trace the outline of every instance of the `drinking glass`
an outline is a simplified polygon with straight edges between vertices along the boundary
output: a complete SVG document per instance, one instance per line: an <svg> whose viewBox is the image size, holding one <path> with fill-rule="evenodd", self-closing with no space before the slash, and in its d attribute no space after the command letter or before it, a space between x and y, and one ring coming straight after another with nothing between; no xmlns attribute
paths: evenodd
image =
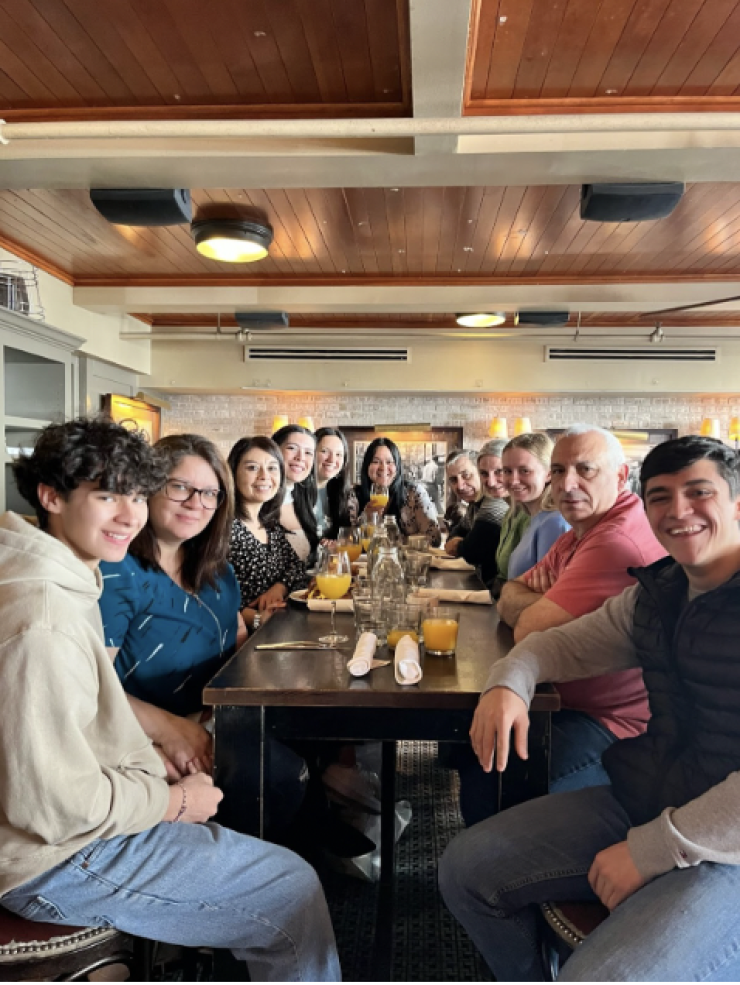
<svg viewBox="0 0 740 985"><path fill-rule="evenodd" d="M370 504L371 508L382 511L388 506L389 496L388 484L381 482L374 482L371 487L370 496Z"/></svg>
<svg viewBox="0 0 740 985"><path fill-rule="evenodd" d="M363 552L367 553L371 541L376 531L376 523L368 520L362 524L360 529L361 533L361 546Z"/></svg>
<svg viewBox="0 0 740 985"><path fill-rule="evenodd" d="M410 551L424 552L428 550L429 544L428 538L426 534L417 534L408 536L407 545Z"/></svg>
<svg viewBox="0 0 740 985"><path fill-rule="evenodd" d="M350 559L350 563L356 562L359 558L362 552L361 533L359 526L339 527L336 544L337 550L346 553Z"/></svg>
<svg viewBox="0 0 740 985"><path fill-rule="evenodd" d="M411 590L415 591L427 584L428 580L428 573L432 558L433 557L429 554L408 550L406 554L405 569L408 585Z"/></svg>
<svg viewBox="0 0 740 985"><path fill-rule="evenodd" d="M358 638L364 630L375 634L379 645L385 645L387 636L387 614L381 602L366 593L353 598L356 634Z"/></svg>
<svg viewBox="0 0 740 985"><path fill-rule="evenodd" d="M429 610L423 620L423 630L425 650L427 654L446 656L454 656L456 648L459 627L460 611L446 607L436 607Z"/></svg>
<svg viewBox="0 0 740 985"><path fill-rule="evenodd" d="M421 609L417 606L404 603L389 606L389 615L387 641L389 649L394 649L401 638L406 635L410 636L415 642L419 643Z"/></svg>
<svg viewBox="0 0 740 985"><path fill-rule="evenodd" d="M331 600L331 633L318 639L320 643L334 646L348 641L349 637L337 633L335 624L336 600L345 595L351 584L351 563L347 554L343 551L326 550L323 555L316 577L317 587L324 597Z"/></svg>

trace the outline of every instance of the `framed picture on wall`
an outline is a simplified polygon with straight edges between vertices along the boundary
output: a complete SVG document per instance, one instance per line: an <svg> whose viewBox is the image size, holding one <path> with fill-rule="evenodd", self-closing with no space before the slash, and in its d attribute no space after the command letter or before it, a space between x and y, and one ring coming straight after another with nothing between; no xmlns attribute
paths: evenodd
<svg viewBox="0 0 740 985"><path fill-rule="evenodd" d="M463 427L417 429L402 427L395 431L392 427L377 431L374 427L342 427L348 442L350 458L350 477L354 484L359 484L362 462L367 448L372 441L379 437L389 438L399 447L405 480L422 482L440 513L444 513L447 496L447 488L444 464L445 458L449 451L463 447Z"/></svg>
<svg viewBox="0 0 740 985"><path fill-rule="evenodd" d="M113 394L106 394L101 399L101 410L114 421L132 429L137 428L145 432L151 444L157 441L161 435L161 409L144 401L129 397Z"/></svg>

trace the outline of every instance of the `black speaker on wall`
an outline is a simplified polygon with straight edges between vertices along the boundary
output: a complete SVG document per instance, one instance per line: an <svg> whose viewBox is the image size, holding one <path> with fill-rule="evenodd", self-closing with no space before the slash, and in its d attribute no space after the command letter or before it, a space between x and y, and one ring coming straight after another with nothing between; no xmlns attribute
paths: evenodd
<svg viewBox="0 0 740 985"><path fill-rule="evenodd" d="M684 192L684 184L680 182L663 182L659 183L610 183L586 184L582 185L580 215L582 219L603 222L631 222L660 219L669 215L678 204Z"/></svg>
<svg viewBox="0 0 740 985"><path fill-rule="evenodd" d="M105 219L112 223L133 226L164 226L190 223L192 218L192 207L189 189L90 189L90 195L92 203Z"/></svg>

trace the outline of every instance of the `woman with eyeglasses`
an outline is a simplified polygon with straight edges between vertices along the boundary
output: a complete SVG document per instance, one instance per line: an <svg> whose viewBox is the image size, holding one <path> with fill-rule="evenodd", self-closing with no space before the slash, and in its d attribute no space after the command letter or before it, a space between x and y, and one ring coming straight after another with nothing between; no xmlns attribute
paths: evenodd
<svg viewBox="0 0 740 985"><path fill-rule="evenodd" d="M478 454L461 451L451 452L447 459L446 467L449 484L461 501L468 503L466 522L458 528L459 533L453 530L446 544L447 554L460 557L477 568L482 581L486 584L492 583L496 575L496 553L501 533L501 527L508 510L508 504L502 497L503 485L496 471L502 470L501 455L505 441L494 440L483 446Z"/></svg>
<svg viewBox="0 0 740 985"><path fill-rule="evenodd" d="M231 449L228 460L235 486L235 513L230 536L229 559L235 570L241 593L241 612L247 626L255 629L278 609L284 607L287 596L293 591L304 586L307 581L305 566L294 550L280 521L281 507L285 485L285 468L282 455L274 440L261 436L240 439Z"/></svg>
<svg viewBox="0 0 740 985"><path fill-rule="evenodd" d="M119 563L100 562L104 588L100 601L106 643L115 659L114 665L143 728L161 750L171 776L183 776L193 769L209 772L212 764L211 737L202 725L185 717L202 711L202 688L246 636L240 610L239 586L226 556L233 512L233 489L230 472L214 444L201 436L188 434L165 437L155 444L169 477L163 489L150 498L148 523L131 544L127 557Z"/></svg>
<svg viewBox="0 0 740 985"><path fill-rule="evenodd" d="M284 461L285 487L280 515L280 522L287 534L291 546L302 561L309 563L315 552L319 541L316 517L314 511L317 495L314 468L316 440L312 432L301 425L290 424L281 428L272 435L272 439L279 448Z"/></svg>
<svg viewBox="0 0 740 985"><path fill-rule="evenodd" d="M322 427L315 432L316 444L315 475L317 490L317 498L314 510L321 536L330 539L335 539L340 527L350 526L356 521L359 513L356 495L351 485L349 473L349 452L346 438L339 429L331 427Z"/></svg>
<svg viewBox="0 0 740 985"><path fill-rule="evenodd" d="M370 443L365 453L361 469L360 484L355 487L360 512L370 503L373 486L380 486L388 490L388 501L384 509L384 515L395 516L402 535L426 534L432 546L438 546L442 540L437 511L424 485L417 481L405 481L399 449L390 438L380 437Z"/></svg>

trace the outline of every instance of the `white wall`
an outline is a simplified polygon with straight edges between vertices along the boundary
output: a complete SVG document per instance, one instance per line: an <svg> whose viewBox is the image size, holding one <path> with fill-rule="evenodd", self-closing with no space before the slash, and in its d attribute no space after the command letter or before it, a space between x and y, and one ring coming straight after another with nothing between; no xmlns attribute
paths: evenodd
<svg viewBox="0 0 740 985"><path fill-rule="evenodd" d="M38 271L41 303L45 311L45 321L52 326L82 337L86 340L79 351L140 373L149 373L151 369L150 344L147 340L122 341L119 337L121 330L142 331L142 323L125 315L106 315L92 312L74 305L72 299L73 287L43 271ZM14 261L25 267L29 265L0 247L0 260Z"/></svg>

